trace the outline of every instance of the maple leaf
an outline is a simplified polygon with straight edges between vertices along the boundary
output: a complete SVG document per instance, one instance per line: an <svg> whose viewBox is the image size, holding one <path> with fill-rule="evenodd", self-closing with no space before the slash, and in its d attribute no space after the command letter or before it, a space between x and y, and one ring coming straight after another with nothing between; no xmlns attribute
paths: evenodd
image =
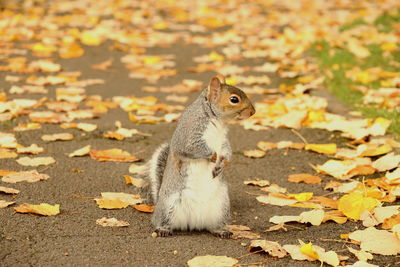
<svg viewBox="0 0 400 267"><path fill-rule="evenodd" d="M60 206L59 204L51 205L46 203L42 203L38 205L34 205L26 203L24 203L16 207L14 207L15 211L21 213L32 213L47 216L52 216L56 215L60 213Z"/></svg>

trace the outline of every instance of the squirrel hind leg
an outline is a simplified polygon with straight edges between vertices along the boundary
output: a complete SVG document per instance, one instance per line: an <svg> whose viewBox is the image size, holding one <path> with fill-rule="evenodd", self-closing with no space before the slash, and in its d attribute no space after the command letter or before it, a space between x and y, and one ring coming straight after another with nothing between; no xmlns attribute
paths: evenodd
<svg viewBox="0 0 400 267"><path fill-rule="evenodd" d="M156 203L158 199L158 195L164 173L169 152L169 143L165 143L160 145L156 151L155 151L150 160L147 164L147 178L150 184L149 187L149 195L152 203Z"/></svg>
<svg viewBox="0 0 400 267"><path fill-rule="evenodd" d="M173 235L173 231L171 229L162 227L158 227L160 228L156 228L154 232L156 233L158 237L166 237L171 236Z"/></svg>
<svg viewBox="0 0 400 267"><path fill-rule="evenodd" d="M228 239L232 238L233 233L223 228L220 229L212 230L211 229L210 233L217 237L224 239Z"/></svg>

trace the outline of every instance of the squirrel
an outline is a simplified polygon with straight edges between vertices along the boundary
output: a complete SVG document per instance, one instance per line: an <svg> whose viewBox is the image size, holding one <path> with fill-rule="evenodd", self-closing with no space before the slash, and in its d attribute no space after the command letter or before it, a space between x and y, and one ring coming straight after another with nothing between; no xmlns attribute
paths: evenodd
<svg viewBox="0 0 400 267"><path fill-rule="evenodd" d="M152 219L156 234L160 237L171 236L174 230L207 230L220 238L230 238L232 233L223 229L230 216L230 204L227 184L222 175L225 166L230 161L232 153L227 134L226 122L233 120L241 120L252 116L255 112L253 105L245 93L238 88L225 83L225 79L221 74L212 78L208 86L204 89L196 100L184 110L178 122L177 126L169 143L164 143L156 150L147 164L147 179L149 183L148 195L155 208Z"/></svg>

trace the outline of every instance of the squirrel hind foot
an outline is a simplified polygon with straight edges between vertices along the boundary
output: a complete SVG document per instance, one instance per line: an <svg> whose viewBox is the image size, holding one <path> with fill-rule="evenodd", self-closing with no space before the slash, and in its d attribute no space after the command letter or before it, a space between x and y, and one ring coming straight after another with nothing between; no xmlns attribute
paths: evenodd
<svg viewBox="0 0 400 267"><path fill-rule="evenodd" d="M212 234L217 237L224 239L228 239L232 238L233 233L227 230L223 229L220 229L211 231L210 230L211 234Z"/></svg>
<svg viewBox="0 0 400 267"><path fill-rule="evenodd" d="M173 232L169 229L163 228L156 228L154 232L156 233L158 237L165 237L172 236Z"/></svg>

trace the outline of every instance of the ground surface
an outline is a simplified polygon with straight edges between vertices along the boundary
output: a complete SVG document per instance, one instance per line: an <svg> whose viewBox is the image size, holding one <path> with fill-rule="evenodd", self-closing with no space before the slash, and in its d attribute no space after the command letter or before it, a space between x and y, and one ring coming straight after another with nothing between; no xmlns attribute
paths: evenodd
<svg viewBox="0 0 400 267"><path fill-rule="evenodd" d="M44 124L42 129L17 133L18 142L25 145L36 143L46 148L44 155L54 156L56 164L45 167L38 167L39 171L50 175L51 179L34 183L19 183L11 186L22 191L13 199L18 203L61 203L61 214L53 217L48 217L15 213L12 207L0 210L0 266L184 266L188 260L198 255L225 255L236 258L248 253L247 246L240 245L250 240L223 240L206 233L180 233L168 238L152 238L153 228L150 221L151 215L139 212L129 207L121 210L101 210L90 197L97 197L102 192L117 192L136 193L135 189L124 182L123 175L128 174L129 163L98 162L88 157L68 158L65 154L89 144L95 149L121 148L147 161L158 145L169 139L177 123L146 124L136 125L130 122L126 112L119 109L113 109L98 119L83 121L96 123L100 128L90 134L74 129L63 130L57 125ZM314 173L309 164L321 164L327 160L327 156L303 150L272 150L262 159L251 159L243 156L242 151L254 148L259 140L277 142L282 140L301 141L290 129L270 129L266 131L249 131L240 126L232 125L229 135L234 153L233 162L224 173L229 184L232 209L231 223L249 226L254 231L260 233L262 238L285 244L296 244L298 239L319 245L328 250L334 250L340 254L350 256L344 243L320 240L320 238L337 240L340 233L346 233L356 230L359 224L349 222L343 225L327 222L318 227L297 224L286 231L262 232L271 225L268 221L272 215L299 214L298 208L261 205L255 198L256 188L243 185L245 179L260 177L287 188L289 192L296 193L311 191L318 195L324 195L323 185L294 184L287 181L287 175L294 173ZM87 89L87 95L97 94L107 98L118 95L124 96L133 95L138 96L153 95L165 102L166 93L145 93L139 89L147 84L142 80L128 78L128 71L119 61L124 52L109 51L107 43L96 47L85 47L85 55L75 59L58 59L64 71L82 71L82 78L100 78L105 80L105 84L92 86ZM178 73L173 77L159 80L155 86L173 85L187 79L202 80L206 84L214 72L188 73L187 68L194 65L192 58L212 51L196 45L177 44L166 48L153 48L146 50L150 54L175 54ZM312 263L292 260L288 257L279 260L265 255L251 255L239 259L241 264L256 263L271 266L319 266L318 262ZM120 120L125 128L135 128L154 135L150 137L136 136L120 141L103 138L102 133L113 128L116 120ZM341 138L331 132L300 128L299 133L311 143L344 142ZM44 143L40 138L43 134L66 132L72 132L75 136L73 141ZM130 222L130 227L104 228L95 223L100 217L113 217ZM20 171L32 169L20 166L14 159L0 159L0 169ZM114 58L112 67L108 71L93 70L90 65ZM0 125L0 131L10 132L18 123L30 121L25 117L21 117L15 122ZM385 266L395 263L394 257L375 256L373 263ZM329 109L345 113L347 108L330 97ZM244 66L261 65L265 59L256 59L239 62ZM5 73L1 73L0 88L9 88L10 84L4 81ZM272 77L272 88L280 83L277 77ZM197 96L198 92L189 93L189 103ZM84 171L79 173L73 172L72 168ZM254 101L261 97L250 95ZM8 195L1 199L12 199ZM49 97L55 97L51 91ZM31 95L35 99L41 96Z"/></svg>

